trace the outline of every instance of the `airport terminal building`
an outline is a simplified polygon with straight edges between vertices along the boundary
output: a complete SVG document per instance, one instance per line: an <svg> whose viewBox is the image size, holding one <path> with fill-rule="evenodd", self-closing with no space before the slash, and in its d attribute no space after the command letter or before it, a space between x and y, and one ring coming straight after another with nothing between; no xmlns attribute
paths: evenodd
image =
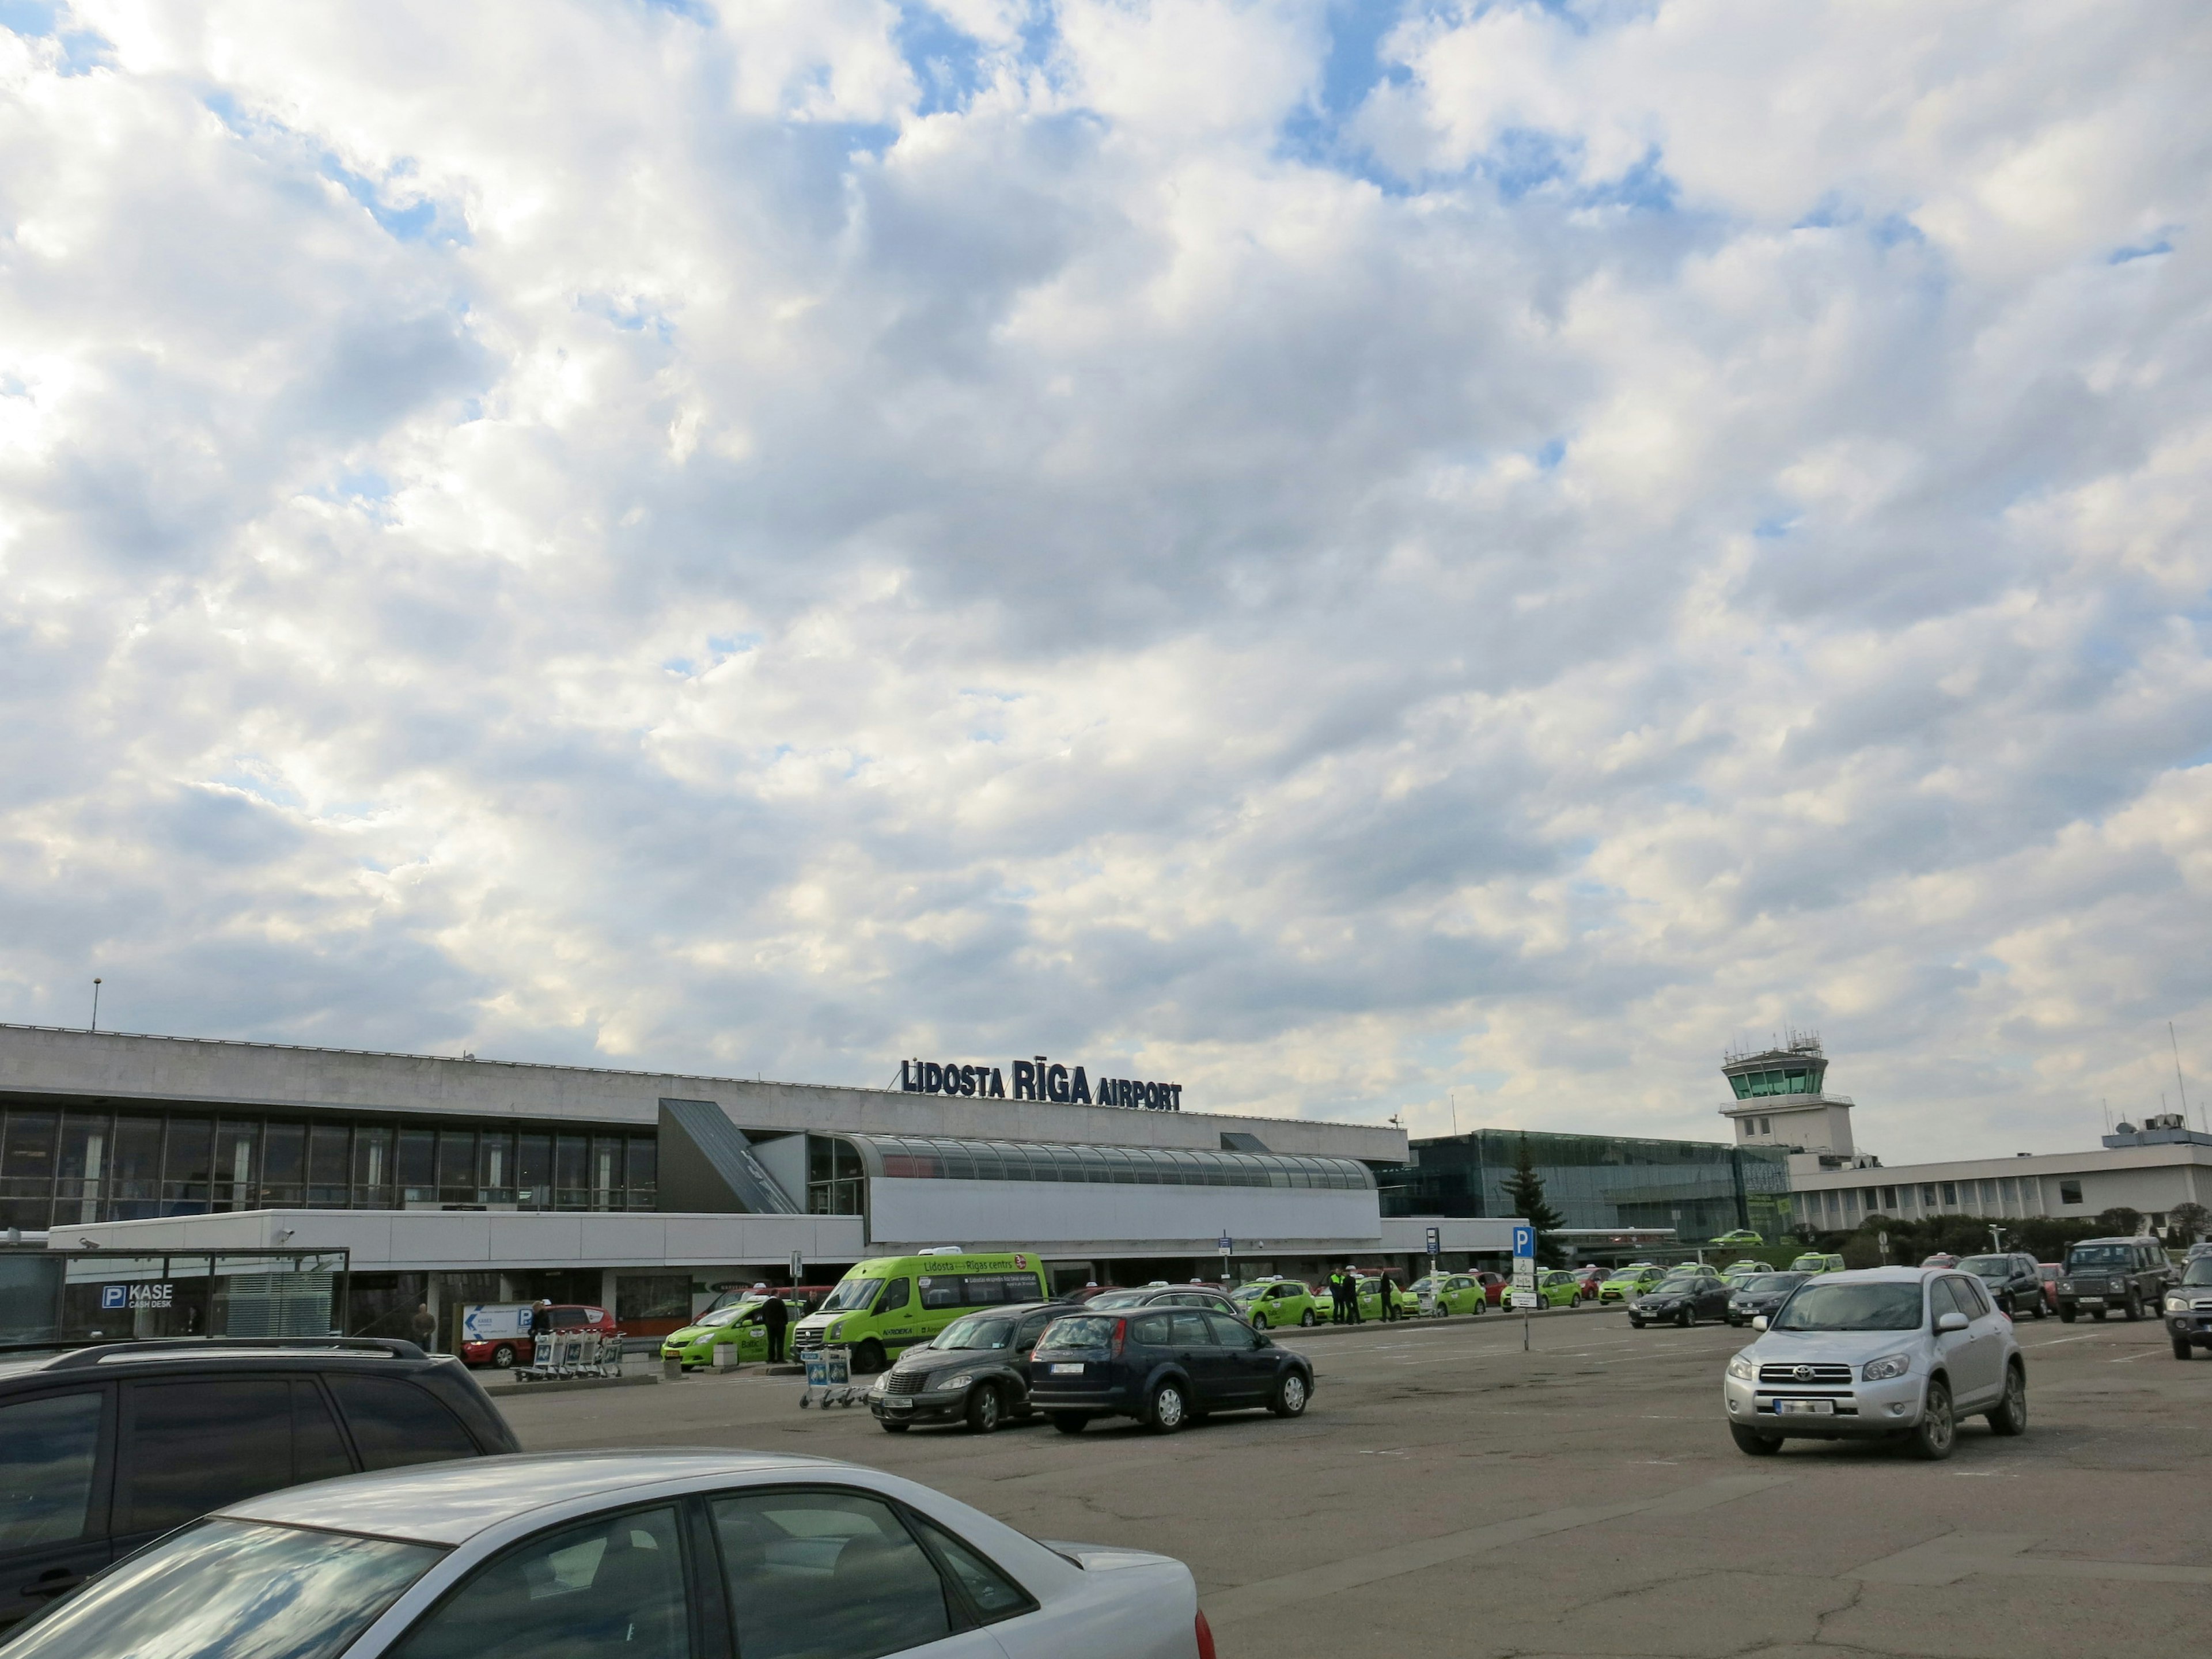
<svg viewBox="0 0 2212 1659"><path fill-rule="evenodd" d="M341 1249L349 1252L357 1330L432 1307L540 1296L600 1304L633 1327L684 1317L714 1284L741 1279L829 1284L856 1260L939 1245L1037 1250L1060 1285L1218 1275L1226 1238L1237 1275L1318 1273L1331 1261L1411 1261L1427 1226L1382 1214L1376 1173L1407 1163L1407 1139L1396 1127L1219 1115L1189 1109L1178 1085L1103 1076L1043 1057L982 1066L907 1063L899 1087L865 1089L0 1025L0 1224L74 1250ZM1449 1222L1443 1246L1453 1266L1508 1249L1510 1218Z"/></svg>

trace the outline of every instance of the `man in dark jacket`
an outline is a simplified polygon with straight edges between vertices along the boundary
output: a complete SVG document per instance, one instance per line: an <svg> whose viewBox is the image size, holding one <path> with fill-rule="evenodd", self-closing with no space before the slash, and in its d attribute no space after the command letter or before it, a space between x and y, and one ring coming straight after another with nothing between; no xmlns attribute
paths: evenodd
<svg viewBox="0 0 2212 1659"><path fill-rule="evenodd" d="M771 1292L761 1313L761 1322L767 1339L768 1364L782 1364L785 1334L790 1321L789 1310L780 1291Z"/></svg>
<svg viewBox="0 0 2212 1659"><path fill-rule="evenodd" d="M410 1331L413 1340L426 1352L434 1352L438 1322L425 1302L418 1304L418 1310L410 1321Z"/></svg>
<svg viewBox="0 0 2212 1659"><path fill-rule="evenodd" d="M1330 1322L1334 1325L1340 1325L1346 1322L1346 1301L1345 1279L1340 1271L1331 1271L1328 1282L1331 1302Z"/></svg>
<svg viewBox="0 0 2212 1659"><path fill-rule="evenodd" d="M1379 1285L1382 1319L1387 1322L1394 1322L1399 1319L1400 1314L1396 1298L1396 1287L1390 1270L1387 1267L1380 1273Z"/></svg>

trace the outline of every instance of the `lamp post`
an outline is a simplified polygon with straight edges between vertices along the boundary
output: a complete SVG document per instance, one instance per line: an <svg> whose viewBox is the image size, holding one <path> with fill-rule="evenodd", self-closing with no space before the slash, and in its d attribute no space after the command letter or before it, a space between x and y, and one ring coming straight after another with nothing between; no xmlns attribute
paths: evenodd
<svg viewBox="0 0 2212 1659"><path fill-rule="evenodd" d="M94 976L93 980L94 993L91 1019L89 1030L94 1033L97 1030L97 1021L100 991L102 981L101 976Z"/></svg>

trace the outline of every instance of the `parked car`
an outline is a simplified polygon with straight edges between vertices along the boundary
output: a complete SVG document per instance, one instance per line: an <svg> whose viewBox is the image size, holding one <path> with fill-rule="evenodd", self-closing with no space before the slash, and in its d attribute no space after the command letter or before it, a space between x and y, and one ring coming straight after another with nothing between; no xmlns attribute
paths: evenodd
<svg viewBox="0 0 2212 1659"><path fill-rule="evenodd" d="M1281 1417L1297 1417L1304 1412L1315 1386L1310 1364L1234 1316L1192 1307L1150 1306L1063 1315L1048 1327L1031 1358L1030 1400L1064 1433L1079 1433L1095 1417L1130 1416L1157 1432L1172 1432L1214 1411L1264 1407Z"/></svg>
<svg viewBox="0 0 2212 1659"><path fill-rule="evenodd" d="M1626 1302L1648 1291L1665 1277L1665 1272L1656 1265L1648 1263L1633 1265L1618 1271L1601 1284L1599 1299L1601 1303Z"/></svg>
<svg viewBox="0 0 2212 1659"><path fill-rule="evenodd" d="M787 1334L794 1357L826 1345L848 1346L853 1371L865 1375L882 1370L889 1357L934 1335L966 1311L1047 1299L1050 1297L1042 1264L1031 1251L970 1255L954 1247L933 1247L915 1255L867 1259L856 1263L816 1311L793 1323Z"/></svg>
<svg viewBox="0 0 2212 1659"><path fill-rule="evenodd" d="M767 1331L762 1321L768 1297L750 1294L735 1301L725 1301L664 1338L659 1351L663 1360L675 1358L685 1370L711 1367L716 1348L734 1347L738 1362L765 1362L768 1355ZM787 1318L793 1322L802 1316L787 1304Z"/></svg>
<svg viewBox="0 0 2212 1659"><path fill-rule="evenodd" d="M2184 1263L2195 1261L2212 1257L2212 1241L2191 1243L2187 1249Z"/></svg>
<svg viewBox="0 0 2212 1659"><path fill-rule="evenodd" d="M1582 1281L1569 1271L1554 1269L1540 1272L1536 1276L1534 1299L1532 1305L1537 1310L1557 1308L1575 1308L1583 1300ZM1512 1310L1518 1311L1520 1307L1519 1292L1512 1292L1507 1304Z"/></svg>
<svg viewBox="0 0 2212 1659"><path fill-rule="evenodd" d="M1948 1269L1875 1268L1818 1277L1797 1286L1771 1320L1754 1320L1762 1334L1726 1362L1723 1398L1732 1437L1740 1449L1756 1456L1775 1453L1786 1437L1841 1438L1894 1436L1909 1439L1921 1457L1948 1457L1960 1417L1983 1413L1997 1434L2021 1434L2027 1423L2026 1370L2011 1322L1999 1312L1978 1279Z"/></svg>
<svg viewBox="0 0 2212 1659"><path fill-rule="evenodd" d="M1796 1287L1813 1276L1794 1272L1759 1274L1732 1285L1726 1317L1731 1326L1748 1325L1757 1317L1771 1316Z"/></svg>
<svg viewBox="0 0 2212 1659"><path fill-rule="evenodd" d="M1088 1310L1126 1310L1152 1306L1176 1306L1210 1309L1243 1321L1243 1311L1231 1296L1205 1286L1163 1285L1103 1293L1085 1304Z"/></svg>
<svg viewBox="0 0 2212 1659"><path fill-rule="evenodd" d="M1960 1260L1957 1255L1946 1252L1937 1252L1924 1258L1920 1265L1924 1267L1939 1268L1957 1267Z"/></svg>
<svg viewBox="0 0 2212 1659"><path fill-rule="evenodd" d="M867 1397L871 1411L885 1431L902 1432L916 1423L963 1422L972 1432L990 1433L1008 1418L1030 1418L1030 1356L1046 1326L1069 1311L1063 1303L1038 1303L971 1314L954 1322L927 1343L908 1348L888 1370L879 1374Z"/></svg>
<svg viewBox="0 0 2212 1659"><path fill-rule="evenodd" d="M1478 1272L1473 1275L1483 1286L1486 1303L1493 1307L1501 1305L1504 1294L1510 1288L1510 1281L1506 1276L1492 1272Z"/></svg>
<svg viewBox="0 0 2212 1659"><path fill-rule="evenodd" d="M1567 1270L1576 1278L1582 1289L1582 1298L1587 1301L1599 1300L1600 1289L1609 1271L1594 1264L1585 1264Z"/></svg>
<svg viewBox="0 0 2212 1659"><path fill-rule="evenodd" d="M336 1475L447 1459L474 1459L520 1449L507 1424L457 1357L430 1357L410 1341L368 1340L196 1340L106 1344L0 1364L0 1626L21 1620L154 1538L220 1506L276 1488Z"/></svg>
<svg viewBox="0 0 2212 1659"><path fill-rule="evenodd" d="M2065 1276L2062 1263L2038 1263L2038 1274L2043 1297L2051 1311L2056 1313L2058 1309L2057 1283Z"/></svg>
<svg viewBox="0 0 2212 1659"><path fill-rule="evenodd" d="M1793 1261L1789 1270L1811 1274L1838 1273L1847 1271L1847 1265L1840 1254L1810 1252L1801 1255Z"/></svg>
<svg viewBox="0 0 2212 1659"><path fill-rule="evenodd" d="M1981 1279L2001 1310L2015 1319L2027 1313L2041 1319L2050 1312L2042 1288L2038 1264L2033 1256L2023 1253L1995 1253L1964 1257L1955 1266Z"/></svg>
<svg viewBox="0 0 2212 1659"><path fill-rule="evenodd" d="M1766 1242L1759 1232L1749 1229L1740 1229L1717 1237L1711 1241L1711 1245L1717 1247L1745 1247L1759 1248Z"/></svg>
<svg viewBox="0 0 2212 1659"><path fill-rule="evenodd" d="M2185 1264L2180 1282L2167 1291L2163 1306L2175 1359L2191 1360L2196 1346L2212 1346L2212 1255L2197 1257Z"/></svg>
<svg viewBox="0 0 2212 1659"><path fill-rule="evenodd" d="M1648 1291L1630 1302L1629 1323L1639 1329L1647 1323L1667 1322L1687 1328L1702 1317L1727 1318L1731 1291L1717 1272L1709 1267L1685 1267L1674 1270Z"/></svg>
<svg viewBox="0 0 2212 1659"><path fill-rule="evenodd" d="M1722 1270L1723 1278L1733 1282L1746 1280L1751 1278L1771 1273L1776 1271L1771 1264L1756 1261L1737 1261Z"/></svg>
<svg viewBox="0 0 2212 1659"><path fill-rule="evenodd" d="M2081 1310L2100 1322L2116 1309L2132 1322L2160 1309L2168 1289L2180 1276L2156 1239L2111 1237L2081 1241L2069 1247L2057 1288L2058 1314L2062 1321L2070 1323Z"/></svg>
<svg viewBox="0 0 2212 1659"><path fill-rule="evenodd" d="M1301 1282L1275 1278L1241 1285L1231 1299L1239 1313L1257 1329L1295 1326L1312 1327L1322 1317L1311 1291Z"/></svg>
<svg viewBox="0 0 2212 1659"><path fill-rule="evenodd" d="M519 1311L519 1321L501 1321L501 1328L486 1328L482 1337L471 1337L469 1321L464 1320L462 1340L456 1346L465 1364L505 1370L520 1361L527 1364L532 1357L532 1316L535 1304L520 1304L487 1307L482 1313L489 1316ZM555 1333L589 1331L610 1339L621 1336L612 1312L604 1308L585 1304L553 1304L548 1310Z"/></svg>
<svg viewBox="0 0 2212 1659"><path fill-rule="evenodd" d="M729 1653L880 1654L924 1647L944 1655L1053 1654L1083 1659L1130 1654L1191 1659L1212 1650L1188 1570L1172 1559L1133 1550L1041 1543L925 1486L853 1464L751 1452L568 1452L502 1459L491 1469L423 1468L323 1482L230 1504L121 1565L20 1635L9 1659L212 1659L239 1655L450 1656Z"/></svg>
<svg viewBox="0 0 2212 1659"><path fill-rule="evenodd" d="M1407 1288L1418 1307L1423 1291L1433 1284L1437 1313L1439 1317L1459 1314L1480 1316L1490 1306L1484 1285L1473 1275L1465 1273L1437 1274L1433 1280L1425 1276Z"/></svg>

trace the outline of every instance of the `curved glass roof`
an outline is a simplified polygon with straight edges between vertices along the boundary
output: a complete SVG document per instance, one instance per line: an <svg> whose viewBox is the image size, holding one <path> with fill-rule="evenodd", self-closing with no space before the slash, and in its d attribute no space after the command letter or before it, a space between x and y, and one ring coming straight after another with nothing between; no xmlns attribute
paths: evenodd
<svg viewBox="0 0 2212 1659"><path fill-rule="evenodd" d="M1268 1153L1011 1142L848 1133L838 1136L860 1148L869 1175L883 1177L1219 1187L1363 1190L1373 1188L1375 1177L1364 1164L1348 1158Z"/></svg>

